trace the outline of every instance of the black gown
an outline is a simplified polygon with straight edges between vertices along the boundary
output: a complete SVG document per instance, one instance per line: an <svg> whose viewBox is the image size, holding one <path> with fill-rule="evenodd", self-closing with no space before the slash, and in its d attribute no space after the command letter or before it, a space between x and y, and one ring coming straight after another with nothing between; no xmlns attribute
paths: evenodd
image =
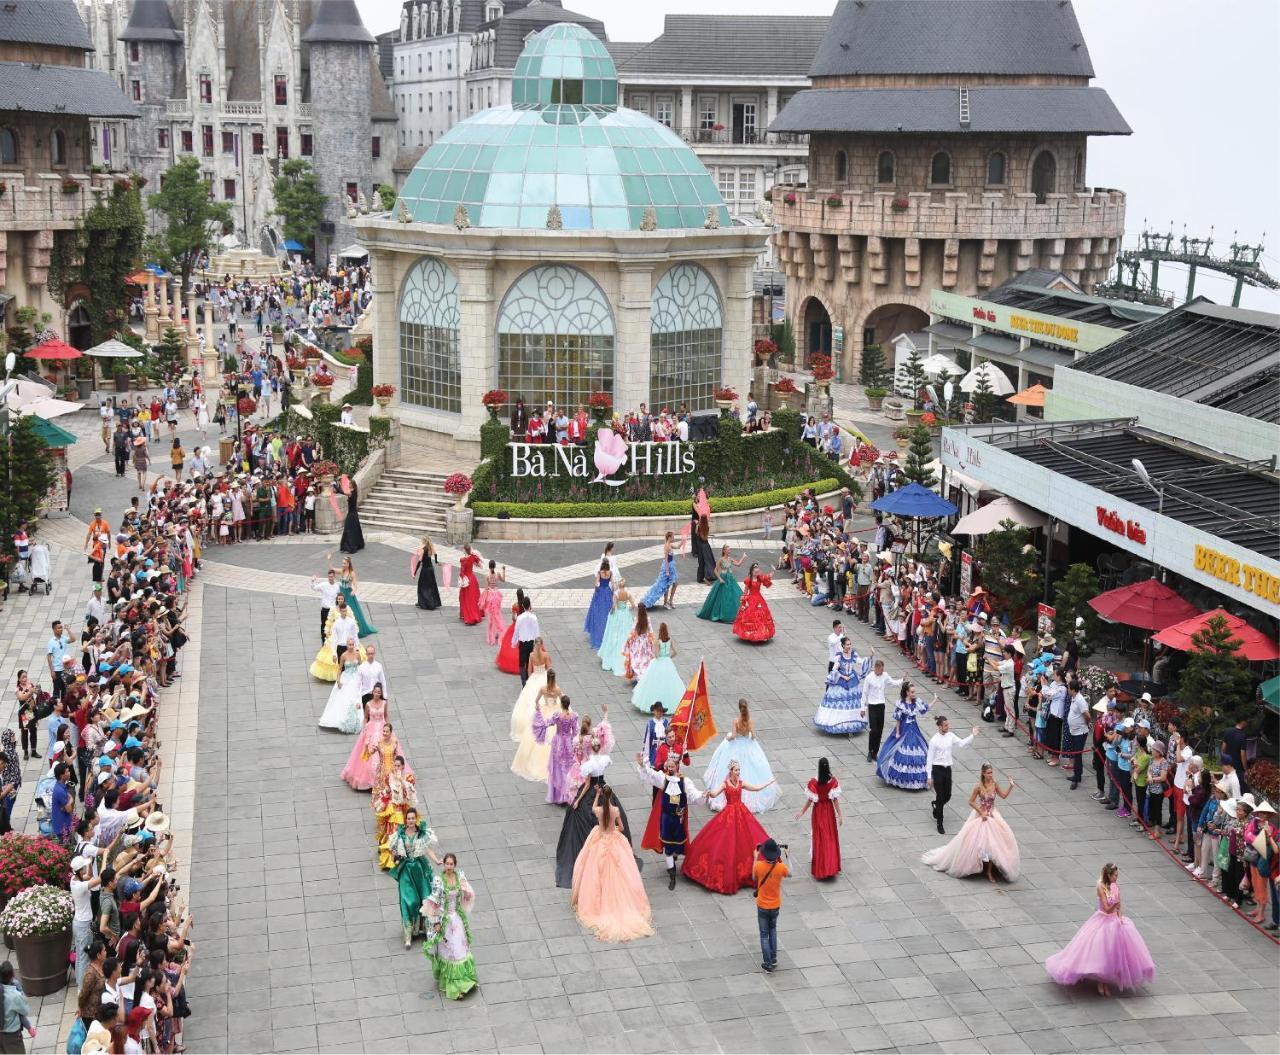
<svg viewBox="0 0 1280 1055"><path fill-rule="evenodd" d="M341 552L348 554L357 553L365 547L365 543L358 512L358 487L354 480L350 480L351 489L348 498L348 506L339 548Z"/></svg>
<svg viewBox="0 0 1280 1055"><path fill-rule="evenodd" d="M599 823L592 810L595 800L595 787L605 783L603 775L590 778L587 789L577 801L577 806L569 808L566 812L557 846L556 859L556 886L565 889L571 889L574 868L578 855L591 832ZM631 834L626 814L615 793L612 794L612 805L621 817L622 829L627 841L631 843Z"/></svg>
<svg viewBox="0 0 1280 1055"><path fill-rule="evenodd" d="M429 556L425 553L419 565L417 577L417 596L416 607L427 610L439 609L442 605L433 566L436 558L433 554Z"/></svg>

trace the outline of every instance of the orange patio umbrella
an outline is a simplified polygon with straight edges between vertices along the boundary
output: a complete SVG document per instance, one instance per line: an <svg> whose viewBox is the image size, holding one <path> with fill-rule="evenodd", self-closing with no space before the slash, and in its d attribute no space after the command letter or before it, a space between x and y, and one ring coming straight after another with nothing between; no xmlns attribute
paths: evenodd
<svg viewBox="0 0 1280 1055"><path fill-rule="evenodd" d="M1045 404L1045 398L1048 390L1042 384L1036 384L1023 391L1007 397L1007 402L1018 405L1043 408Z"/></svg>

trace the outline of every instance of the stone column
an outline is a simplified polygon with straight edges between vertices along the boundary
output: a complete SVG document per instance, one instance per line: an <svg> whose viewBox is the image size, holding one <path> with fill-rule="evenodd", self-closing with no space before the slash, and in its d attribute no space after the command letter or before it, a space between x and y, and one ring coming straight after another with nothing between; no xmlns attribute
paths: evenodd
<svg viewBox="0 0 1280 1055"><path fill-rule="evenodd" d="M201 358L201 353L197 321L198 317L196 305L196 298L193 290L188 290L186 295L187 303L187 323L185 329L186 362L188 366ZM175 304L179 302L175 298Z"/></svg>
<svg viewBox="0 0 1280 1055"><path fill-rule="evenodd" d="M144 328L145 338L148 342L154 343L159 339L157 322L158 312L156 301L155 274L147 270L146 275L144 302Z"/></svg>
<svg viewBox="0 0 1280 1055"><path fill-rule="evenodd" d="M206 390L216 393L222 366L214 338L213 308L210 301L207 297L204 306L204 323L205 345L203 356L203 378Z"/></svg>
<svg viewBox="0 0 1280 1055"><path fill-rule="evenodd" d="M767 87L764 129L766 131L776 118L778 113L779 95L779 91L777 87Z"/></svg>
<svg viewBox="0 0 1280 1055"><path fill-rule="evenodd" d="M453 265L457 274L461 325L459 337L460 351L462 420L455 439L478 444L480 427L488 416L480 401L485 392L498 386L497 344L492 261L462 261Z"/></svg>
<svg viewBox="0 0 1280 1055"><path fill-rule="evenodd" d="M167 280L160 280L158 284L159 304L156 322L157 326L157 335L155 339L158 340L164 328L169 324L168 285Z"/></svg>
<svg viewBox="0 0 1280 1055"><path fill-rule="evenodd" d="M680 92L680 108L679 125L682 135L687 135L693 131L692 96L692 89L688 87L681 87Z"/></svg>
<svg viewBox="0 0 1280 1055"><path fill-rule="evenodd" d="M754 257L743 257L728 260L728 278L724 286L723 383L738 392L743 406L750 386L752 356L751 325L753 294L752 276ZM758 399L764 393L757 393Z"/></svg>
<svg viewBox="0 0 1280 1055"><path fill-rule="evenodd" d="M651 352L650 345L651 328L650 324L651 302L654 277L652 262L620 262L617 301L615 308L616 333L615 337L614 404L616 412L623 413L637 408L641 402L649 402Z"/></svg>

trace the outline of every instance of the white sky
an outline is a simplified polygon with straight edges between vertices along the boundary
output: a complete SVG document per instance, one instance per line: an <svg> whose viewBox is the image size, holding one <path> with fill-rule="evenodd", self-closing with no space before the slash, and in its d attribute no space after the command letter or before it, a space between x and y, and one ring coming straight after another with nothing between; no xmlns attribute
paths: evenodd
<svg viewBox="0 0 1280 1055"><path fill-rule="evenodd" d="M1263 265L1280 279L1280 91L1276 87L1277 44L1280 40L1280 3L1275 0L1235 0L1214 4L1193 0L1073 0L1096 71L1095 84L1106 88L1135 133L1128 137L1094 137L1091 142L1088 177L1090 185L1117 187L1128 192L1127 245L1135 244L1145 220L1150 228L1205 238L1214 227L1215 248L1227 249L1235 231L1244 243L1268 242ZM611 40L649 41L659 34L666 13L830 14L832 0L565 0L562 6L603 20ZM399 25L399 0L356 0L369 28L376 34ZM1280 293L1245 288L1242 305L1280 312ZM1229 304L1232 286L1200 272L1196 292ZM1185 291L1186 272L1164 265L1160 276L1162 289Z"/></svg>

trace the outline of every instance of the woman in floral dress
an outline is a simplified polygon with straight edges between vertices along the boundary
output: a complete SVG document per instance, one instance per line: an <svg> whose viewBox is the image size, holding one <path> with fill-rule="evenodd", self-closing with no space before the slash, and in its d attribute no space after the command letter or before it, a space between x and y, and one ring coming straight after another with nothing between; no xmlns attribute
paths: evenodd
<svg viewBox="0 0 1280 1055"><path fill-rule="evenodd" d="M474 958L472 954L469 914L475 904L475 894L464 874L457 866L456 854L449 852L444 855L441 874L434 877L430 895L423 904L422 913L427 922L423 951L431 966L433 976L442 995L451 1000L460 1000L476 987L477 981Z"/></svg>
<svg viewBox="0 0 1280 1055"><path fill-rule="evenodd" d="M424 819L420 818L417 809L411 807L405 811L405 821L393 833L389 847L395 865L388 874L397 882L405 948L410 948L412 937L423 932L425 922L421 910L433 888L435 878L430 863L442 864L434 849L437 842L435 835Z"/></svg>
<svg viewBox="0 0 1280 1055"><path fill-rule="evenodd" d="M371 794L371 804L375 817L375 840L380 868L385 871L390 870L395 862L390 847L391 838L397 828L404 824L407 811L417 807L416 779L402 754L396 752L387 764L387 752L380 750L374 785ZM387 730L393 729L389 723L384 728L384 744Z"/></svg>
<svg viewBox="0 0 1280 1055"><path fill-rule="evenodd" d="M655 655L654 637L650 627L647 604L642 603L637 606L634 626L623 647L623 655L625 663L625 677L634 684L644 675Z"/></svg>
<svg viewBox="0 0 1280 1055"><path fill-rule="evenodd" d="M744 592L736 619L733 624L733 633L742 640L754 643L763 643L772 639L775 632L774 622L769 608L761 590L772 585L771 577L760 572L758 564L752 564L745 582Z"/></svg>
<svg viewBox="0 0 1280 1055"><path fill-rule="evenodd" d="M905 680L900 691L900 699L894 710L895 728L877 755L876 775L887 784L907 790L924 790L927 786L929 775L926 769L928 743L917 722L929 710L930 705L917 698L915 685ZM932 702L937 703L936 694Z"/></svg>

